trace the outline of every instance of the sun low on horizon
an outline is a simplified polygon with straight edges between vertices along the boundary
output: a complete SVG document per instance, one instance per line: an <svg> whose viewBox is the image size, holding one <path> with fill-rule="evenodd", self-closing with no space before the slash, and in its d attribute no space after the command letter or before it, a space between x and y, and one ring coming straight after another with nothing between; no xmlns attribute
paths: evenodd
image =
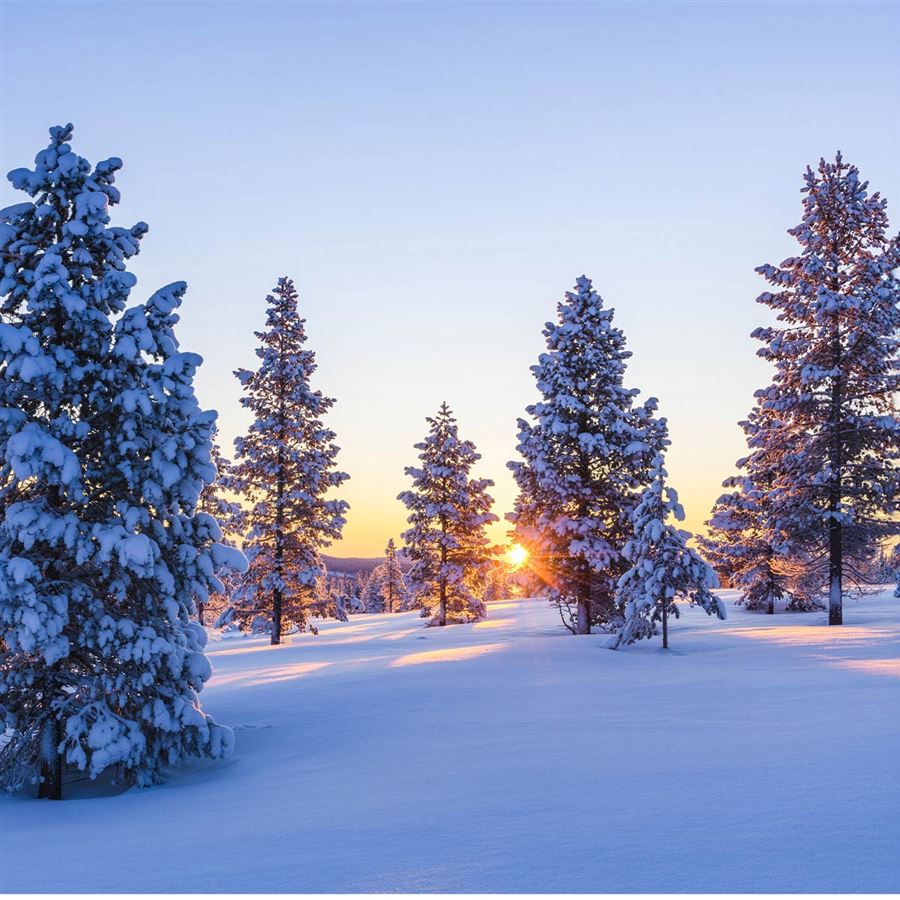
<svg viewBox="0 0 900 900"><path fill-rule="evenodd" d="M529 551L522 545L518 543L514 543L505 550L504 558L507 565L511 570L517 570L523 567L527 562L529 558Z"/></svg>

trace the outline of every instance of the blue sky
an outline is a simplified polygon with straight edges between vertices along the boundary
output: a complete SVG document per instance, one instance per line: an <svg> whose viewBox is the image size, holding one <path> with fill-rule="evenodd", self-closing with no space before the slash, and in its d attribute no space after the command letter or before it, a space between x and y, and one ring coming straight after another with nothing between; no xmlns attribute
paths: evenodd
<svg viewBox="0 0 900 900"><path fill-rule="evenodd" d="M900 201L900 7L892 3L407 3L6 3L0 12L0 162L4 171L30 163L52 123L75 122L75 150L91 159L122 156L120 225L143 219L151 226L136 264L138 298L178 278L190 282L180 335L183 346L205 356L197 387L203 404L219 410L225 444L247 424L232 369L254 364L252 331L263 324L265 295L282 273L294 278L320 365L316 385L339 399L330 422L338 433L352 508L339 555L374 554L403 529L404 510L395 499L429 414L446 398L484 455L481 474L495 478L498 514L510 508L515 490L504 463L514 455L515 419L535 397L530 369L542 347L541 328L565 290L584 272L612 307L634 354L627 382L658 398L671 427L670 473L697 530L744 446L737 424L769 375L748 334L766 315L753 301L765 285L752 268L790 256L796 246L784 231L799 220L801 176L806 164L840 149L890 201L894 230ZM19 199L4 185L3 204Z"/></svg>

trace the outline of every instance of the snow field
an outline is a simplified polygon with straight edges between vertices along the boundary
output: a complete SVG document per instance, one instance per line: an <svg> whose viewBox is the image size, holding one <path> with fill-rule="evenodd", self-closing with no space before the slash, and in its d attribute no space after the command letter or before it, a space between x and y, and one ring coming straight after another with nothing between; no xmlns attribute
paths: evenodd
<svg viewBox="0 0 900 900"><path fill-rule="evenodd" d="M354 616L349 623L326 622L318 636L296 635L275 649L262 638L214 637L207 648L215 672L202 696L207 712L235 729L236 747L231 760L182 767L162 786L102 797L88 781L71 787L63 804L10 796L0 799L0 888L5 891L898 891L900 880L900 603L888 593L846 605L844 628L825 627L825 613L761 615L735 608L727 591L728 621L721 622L691 608L671 628L672 651L660 651L657 639L612 652L604 635L571 637L555 612L539 599L490 603L488 620L472 624L426 629L417 614Z"/></svg>

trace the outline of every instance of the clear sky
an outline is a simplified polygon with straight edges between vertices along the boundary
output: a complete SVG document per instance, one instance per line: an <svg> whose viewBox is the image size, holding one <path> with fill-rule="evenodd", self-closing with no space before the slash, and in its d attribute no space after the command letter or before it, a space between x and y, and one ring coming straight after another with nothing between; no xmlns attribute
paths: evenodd
<svg viewBox="0 0 900 900"><path fill-rule="evenodd" d="M247 424L232 369L255 365L253 331L264 323L264 296L283 273L294 278L320 365L315 384L339 400L329 421L338 434L352 511L337 555L375 555L404 528L404 509L396 499L428 416L446 398L483 454L480 474L496 479L497 513L510 509L515 488L504 463L514 455L516 418L535 397L530 369L542 347L541 327L578 274L587 273L615 313L634 354L626 382L658 398L671 427L670 475L686 506L689 527L697 531L744 446L738 422L769 375L748 333L766 318L754 299L765 286L753 266L790 256L796 246L784 230L798 222L804 165L839 150L891 201L893 228L900 226L900 3L436 3L2 2L0 43L0 161L3 171L30 164L52 123L75 122L75 150L93 161L114 155L124 158L117 225L144 219L151 226L136 264L138 298L175 279L190 282L179 335L184 348L204 355L197 388L203 405L218 409L225 446ZM4 182L1 203L20 202Z"/></svg>

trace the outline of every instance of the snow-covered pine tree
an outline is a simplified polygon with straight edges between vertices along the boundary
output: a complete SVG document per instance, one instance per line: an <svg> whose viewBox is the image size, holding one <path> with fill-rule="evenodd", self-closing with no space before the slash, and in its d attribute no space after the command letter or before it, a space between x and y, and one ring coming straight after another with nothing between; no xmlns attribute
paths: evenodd
<svg viewBox="0 0 900 900"><path fill-rule="evenodd" d="M235 373L245 393L240 402L255 416L247 434L235 440L236 462L231 472L246 504L248 531L244 549L251 566L238 588L229 615L244 628L264 620L274 645L280 642L285 622L303 629L306 625L308 607L316 604L316 583L325 571L319 552L340 537L348 503L327 496L350 477L335 468L339 449L334 443L335 435L321 420L335 401L310 387L310 380L317 366L314 352L305 348L305 320L298 315L298 295L291 280L283 276L267 299L266 329L255 334L262 345L255 351L261 363L256 371L241 369Z"/></svg>
<svg viewBox="0 0 900 900"><path fill-rule="evenodd" d="M609 646L613 648L658 634L657 624L662 623L662 648L668 648L668 615L680 616L675 600L682 599L721 619L726 619L724 605L711 589L717 586L714 572L687 543L691 537L689 533L679 529L669 521L670 517L682 522L684 513L675 491L667 485L663 457L659 454L652 469L651 480L633 514L633 536L625 545L623 554L631 566L619 580L620 601L624 607L625 621Z"/></svg>
<svg viewBox="0 0 900 900"><path fill-rule="evenodd" d="M736 463L742 474L725 479L722 486L732 489L718 498L707 524L710 533L698 539L699 544L715 568L741 594L738 602L750 609L774 613L776 602L787 595L790 609L801 610L816 608L821 583L816 583L816 568L810 564L805 545L807 532L814 531L814 524L794 522L794 533L787 532L777 511L778 494L773 490L781 460L790 437L761 397L746 420L740 423L745 433L750 453Z"/></svg>
<svg viewBox="0 0 900 900"><path fill-rule="evenodd" d="M787 575L779 565L780 560L771 530L771 522L762 510L767 492L756 487L749 477L734 476L726 480L722 486L734 488L717 499L707 524L710 533L697 539L703 551L717 573L741 594L738 603L752 610L763 610L769 614L775 613L775 603L788 593Z"/></svg>
<svg viewBox="0 0 900 900"><path fill-rule="evenodd" d="M421 618L430 618L432 614L433 602L433 596L430 591L430 583L413 579L413 569L412 566L406 577L406 585L407 589L405 599L401 611L411 611L418 610Z"/></svg>
<svg viewBox="0 0 900 900"><path fill-rule="evenodd" d="M505 599L511 595L511 574L508 565L500 556L501 548L497 548L495 558L491 560L483 567L482 576L483 587L482 592L485 602L490 602Z"/></svg>
<svg viewBox="0 0 900 900"><path fill-rule="evenodd" d="M524 460L509 463L520 491L513 512L508 515L516 539L529 549L533 565L549 586L550 600L559 606L564 623L576 634L589 634L592 624L608 625L622 616L615 600L616 584L628 566L622 552L631 532L631 515L649 478L649 470L655 456L667 443L665 420L655 418L656 400L652 397L642 404L636 403L637 390L622 386L628 353L622 331L612 325L613 310L605 309L589 278L582 275L557 308L559 319L544 326L547 349L532 368L542 400L526 408L531 421L519 420L518 450Z"/></svg>
<svg viewBox="0 0 900 900"><path fill-rule="evenodd" d="M370 574L366 582L363 594L363 601L366 613L372 613L376 614L385 612L387 609L387 604L385 595L383 582L384 578L383 564L379 564Z"/></svg>
<svg viewBox="0 0 900 900"><path fill-rule="evenodd" d="M873 565L873 575L875 583L882 585L893 581L894 575L894 570L890 562L890 558L887 551L887 548L883 546L879 551Z"/></svg>
<svg viewBox="0 0 900 900"><path fill-rule="evenodd" d="M323 573L317 577L313 594L304 609L305 613L311 617L335 619L339 621L347 622L349 612L346 597L337 581L328 575ZM318 629L310 623L309 628L313 634L318 634Z"/></svg>
<svg viewBox="0 0 900 900"><path fill-rule="evenodd" d="M356 580L347 574L339 573L329 577L329 587L338 599L339 604L347 614L364 612L364 606L356 591Z"/></svg>
<svg viewBox="0 0 900 900"><path fill-rule="evenodd" d="M71 150L72 125L52 127L50 145L36 156L34 169L15 169L7 177L33 199L0 212L0 253L2 257L0 348L0 714L6 739L0 750L0 780L9 790L39 778L39 794L56 800L62 796L64 762L93 778L112 768L129 783L146 784L159 780L163 769L188 756L223 757L230 751L233 735L201 710L197 696L212 671L203 650L206 634L191 618L193 603L223 589L215 573L225 565L246 565L239 551L223 546L217 521L197 509L200 492L216 475L209 456L216 413L200 410L191 385L200 357L180 351L173 329L186 284L179 282L160 289L145 303L127 305L137 279L125 268L148 228L143 222L129 228L111 227L109 209L121 199L113 181L122 161L114 158L92 165Z"/></svg>
<svg viewBox="0 0 900 900"><path fill-rule="evenodd" d="M451 622L473 621L485 617L485 606L470 590L470 578L489 556L491 549L484 527L498 518L490 512L493 501L487 491L494 484L490 479L471 479L470 472L480 455L471 441L459 439L457 422L447 404L443 402L435 418L428 417L429 435L414 446L419 452L420 466L406 467L405 473L413 479L413 488L400 494L399 498L411 512L407 520L411 526L403 535L408 554L413 563L408 579L412 592L426 608L438 607L432 623L441 626Z"/></svg>
<svg viewBox="0 0 900 900"><path fill-rule="evenodd" d="M366 585L368 578L364 571L357 571L354 581L354 592L359 602L360 608L363 611L365 607L364 599Z"/></svg>
<svg viewBox="0 0 900 900"><path fill-rule="evenodd" d="M812 536L828 556L829 625L841 624L845 578L858 585L869 560L885 538L898 533L897 500L900 490L900 422L895 401L900 383L898 344L900 284L894 273L900 265L900 241L888 236L887 202L876 193L870 196L856 169L838 154L834 163L821 160L817 171L806 168L802 223L788 231L802 247L800 255L783 260L780 266L764 265L756 269L776 290L763 292L757 300L777 313L779 325L759 328L753 333L763 344L757 354L775 364L774 383L763 392L764 403L778 416L791 440L785 443L774 488L782 528L795 533L814 520L817 530Z"/></svg>
<svg viewBox="0 0 900 900"><path fill-rule="evenodd" d="M245 516L240 504L228 498L228 493L234 490L230 461L222 455L217 439L218 428L212 432L211 460L216 472L215 480L205 486L201 493L198 510L211 516L218 522L223 534L221 543L231 546L236 546L236 542L243 538L245 526ZM219 576L225 589L222 593L210 595L207 600L196 599L195 603L198 622L202 625L207 624L205 618L210 617L212 622L224 611L232 592L236 587L240 578L240 573L232 571Z"/></svg>
<svg viewBox="0 0 900 900"><path fill-rule="evenodd" d="M379 567L382 571L382 593L384 597L386 612L391 613L399 611L405 607L407 591L403 574L397 555L395 541L390 537L385 550L385 560Z"/></svg>

